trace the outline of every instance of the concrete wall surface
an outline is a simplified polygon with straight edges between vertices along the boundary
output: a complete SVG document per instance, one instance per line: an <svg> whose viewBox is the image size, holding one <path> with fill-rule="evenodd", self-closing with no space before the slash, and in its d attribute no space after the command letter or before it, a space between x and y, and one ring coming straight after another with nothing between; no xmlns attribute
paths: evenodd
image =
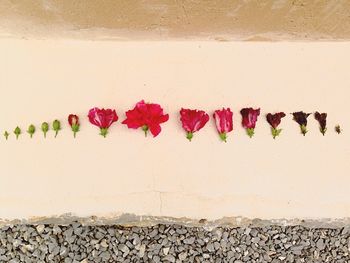
<svg viewBox="0 0 350 263"><path fill-rule="evenodd" d="M305 41L316 40L328 40L337 41L350 39L350 22L349 18L350 4L349 0L236 0L232 1L222 0L212 0L208 1L198 0L179 0L173 1L163 0L135 1L109 0L40 0L1 0L0 5L0 37L33 38L45 39L56 38L133 40L137 39L150 40L188 39L230 41L230 40L269 41L301 40Z"/></svg>
<svg viewBox="0 0 350 263"><path fill-rule="evenodd" d="M135 42L1 39L0 47L0 129L12 131L18 124L24 132L31 122L39 128L41 122L60 119L64 127L55 140L52 130L45 139L39 130L32 140L24 133L17 141L12 133L7 141L0 137L0 218L10 219L57 215L68 213L80 216L111 216L126 213L141 215L216 219L228 216L269 219L278 218L341 218L350 216L350 120L349 113L350 81L350 43L271 43L247 42L243 43L223 42ZM234 110L234 132L229 135L227 144L220 142L212 121L194 137L192 143L188 142L179 122L178 110L182 107L205 109L211 115L214 110L226 106ZM144 137L142 131L129 130L121 124L125 112L141 99L161 104L170 117L158 138ZM288 113L299 110L310 112L317 110L328 112L328 132L323 138L313 117L309 116L309 133L303 138L298 127L289 114L282 122L283 133L274 141L264 115L268 112L281 111ZM98 129L89 124L86 117L88 110L94 106L116 108L120 120L111 129L106 140L98 135ZM262 111L254 139L249 139L240 125L239 109L246 106L261 107ZM65 120L70 112L82 116L81 130L75 140ZM334 131L334 126L339 123L344 132L338 136Z"/></svg>

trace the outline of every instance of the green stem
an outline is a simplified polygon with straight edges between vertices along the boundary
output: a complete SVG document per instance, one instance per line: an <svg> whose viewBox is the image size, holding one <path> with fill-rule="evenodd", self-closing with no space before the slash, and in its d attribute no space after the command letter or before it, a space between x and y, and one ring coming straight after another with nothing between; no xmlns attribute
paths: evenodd
<svg viewBox="0 0 350 263"><path fill-rule="evenodd" d="M102 135L105 139L106 137L106 136L108 133L108 128L101 128L100 131L100 135Z"/></svg>
<svg viewBox="0 0 350 263"><path fill-rule="evenodd" d="M76 138L76 134L79 130L79 125L78 124L74 124L73 126L72 124L72 129L74 136L74 138Z"/></svg>
<svg viewBox="0 0 350 263"><path fill-rule="evenodd" d="M279 136L282 130L283 129L278 129L271 127L271 130L273 138L274 139L278 136Z"/></svg>
<svg viewBox="0 0 350 263"><path fill-rule="evenodd" d="M301 132L303 135L304 137L308 131L307 132L307 127L305 125L301 125L300 128L301 128Z"/></svg>
<svg viewBox="0 0 350 263"><path fill-rule="evenodd" d="M143 132L144 130L145 136L146 137L147 137L147 133L149 129L150 128L146 125L143 125L142 128Z"/></svg>
<svg viewBox="0 0 350 263"><path fill-rule="evenodd" d="M227 142L227 138L226 133L220 133L219 135L221 140L225 142L226 143Z"/></svg>
<svg viewBox="0 0 350 263"><path fill-rule="evenodd" d="M193 133L191 132L187 132L187 134L186 138L190 141L191 141L193 137Z"/></svg>
<svg viewBox="0 0 350 263"><path fill-rule="evenodd" d="M254 134L254 128L249 128L245 130L247 131L247 133L250 138L252 138Z"/></svg>

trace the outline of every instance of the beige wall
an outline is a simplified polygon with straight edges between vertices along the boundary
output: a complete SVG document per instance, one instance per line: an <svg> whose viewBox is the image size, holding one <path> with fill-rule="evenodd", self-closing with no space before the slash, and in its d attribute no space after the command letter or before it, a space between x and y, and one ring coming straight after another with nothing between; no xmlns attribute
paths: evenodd
<svg viewBox="0 0 350 263"><path fill-rule="evenodd" d="M107 140L98 135L98 130L83 119L81 131L75 140L66 124L56 140L51 132L45 141L39 131L31 141L25 133L17 142L12 134L8 141L0 139L0 218L10 219L57 215L69 212L80 216L131 213L147 215L216 219L225 216L238 216L266 218L337 218L350 216L350 162L349 73L350 47L348 43L228 43L190 42L125 42L0 40L0 122L1 132L19 125L24 131L30 123L37 124L57 118L64 120L71 111L85 117L89 108L95 106L115 107L120 117L140 99L161 103L170 115L170 121L163 126L163 131L158 138L144 137L141 131L129 130L119 122L113 126ZM299 110L312 111L317 110L329 112L329 130L324 138L318 131L317 124L311 116L307 137L300 136L298 127L289 116L282 122L283 134L274 141L263 115L259 120L254 139L248 139L240 125L239 109L245 106L260 106L263 113L280 110L288 112ZM182 106L205 109L209 112L223 106L230 106L234 111L235 127L226 144L219 141L212 121L188 143L178 121L178 111ZM339 136L332 129L339 121L345 132Z"/></svg>
<svg viewBox="0 0 350 263"><path fill-rule="evenodd" d="M350 22L349 18L350 6L350 1L346 0L321 1L317 0L214 0L209 1L197 0L178 0L174 1L164 0L134 1L108 0L24 0L1 0L0 5L0 37L4 36L46 39L54 38L135 40L140 39L147 40L154 39L161 40L178 39L217 40L221 41L240 40L256 41L313 40L350 40Z"/></svg>

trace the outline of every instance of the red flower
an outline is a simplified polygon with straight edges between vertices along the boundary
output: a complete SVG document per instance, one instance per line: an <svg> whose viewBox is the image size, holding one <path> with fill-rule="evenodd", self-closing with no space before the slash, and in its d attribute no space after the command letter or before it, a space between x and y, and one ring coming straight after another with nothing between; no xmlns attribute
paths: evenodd
<svg viewBox="0 0 350 263"><path fill-rule="evenodd" d="M315 115L315 119L319 122L320 127L320 131L324 136L327 129L326 126L327 113L323 113L315 112L314 117Z"/></svg>
<svg viewBox="0 0 350 263"><path fill-rule="evenodd" d="M286 116L287 115L283 112L273 114L269 113L266 116L266 118L268 122L271 126L271 129L274 140L275 138L275 137L279 136L280 132L281 134L282 129L277 129L277 128L280 123L282 118Z"/></svg>
<svg viewBox="0 0 350 263"><path fill-rule="evenodd" d="M68 117L68 122L71 127L72 130L74 134L74 139L76 136L76 134L79 130L80 125L79 121L79 117L77 115L71 114Z"/></svg>
<svg viewBox="0 0 350 263"><path fill-rule="evenodd" d="M217 130L219 133L221 140L226 142L227 137L227 133L232 131L233 129L233 114L230 109L230 108L225 109L224 107L222 110L216 110L213 115L216 125Z"/></svg>
<svg viewBox="0 0 350 263"><path fill-rule="evenodd" d="M293 115L293 120L294 120L299 124L301 131L301 132L305 137L305 135L308 131L307 130L307 117L312 113L306 113L302 111L297 112L292 113Z"/></svg>
<svg viewBox="0 0 350 263"><path fill-rule="evenodd" d="M187 133L187 138L190 142L193 137L193 133L198 131L205 126L209 119L209 115L203 111L201 110L182 109L180 111L182 126Z"/></svg>
<svg viewBox="0 0 350 263"><path fill-rule="evenodd" d="M257 119L260 114L260 108L256 109L250 108L243 108L240 112L242 116L242 125L246 130L250 138L254 135L254 130L256 125Z"/></svg>
<svg viewBox="0 0 350 263"><path fill-rule="evenodd" d="M163 114L163 110L159 104L146 103L142 100L136 104L133 110L126 111L127 118L121 123L126 124L130 128L137 129L141 127L146 136L149 129L151 133L155 137L161 132L161 128L160 124L166 122L169 118L169 114Z"/></svg>
<svg viewBox="0 0 350 263"><path fill-rule="evenodd" d="M88 116L90 123L100 128L101 133L100 134L105 138L108 132L108 129L112 124L118 120L118 117L115 110L109 109L100 109L96 107L89 110Z"/></svg>

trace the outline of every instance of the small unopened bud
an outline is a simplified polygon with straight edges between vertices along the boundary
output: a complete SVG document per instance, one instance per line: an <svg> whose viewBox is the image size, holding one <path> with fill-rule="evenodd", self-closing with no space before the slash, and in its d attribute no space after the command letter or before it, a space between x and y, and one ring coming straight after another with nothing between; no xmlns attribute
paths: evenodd
<svg viewBox="0 0 350 263"><path fill-rule="evenodd" d="M45 139L46 137L46 133L48 132L49 128L49 124L47 122L43 122L41 126L41 130L43 131L44 135Z"/></svg>
<svg viewBox="0 0 350 263"><path fill-rule="evenodd" d="M14 131L15 136L16 134L16 139L18 139L18 138L21 133L21 129L17 126Z"/></svg>
<svg viewBox="0 0 350 263"><path fill-rule="evenodd" d="M30 134L31 139L36 130L35 126L32 124L28 127L27 133L28 131L28 134Z"/></svg>
<svg viewBox="0 0 350 263"><path fill-rule="evenodd" d="M8 138L10 134L9 135L8 131L5 131L4 134L6 140L8 140Z"/></svg>
<svg viewBox="0 0 350 263"><path fill-rule="evenodd" d="M61 131L61 125L59 120L54 120L53 125L53 129L55 132L55 136L56 138L60 129Z"/></svg>

